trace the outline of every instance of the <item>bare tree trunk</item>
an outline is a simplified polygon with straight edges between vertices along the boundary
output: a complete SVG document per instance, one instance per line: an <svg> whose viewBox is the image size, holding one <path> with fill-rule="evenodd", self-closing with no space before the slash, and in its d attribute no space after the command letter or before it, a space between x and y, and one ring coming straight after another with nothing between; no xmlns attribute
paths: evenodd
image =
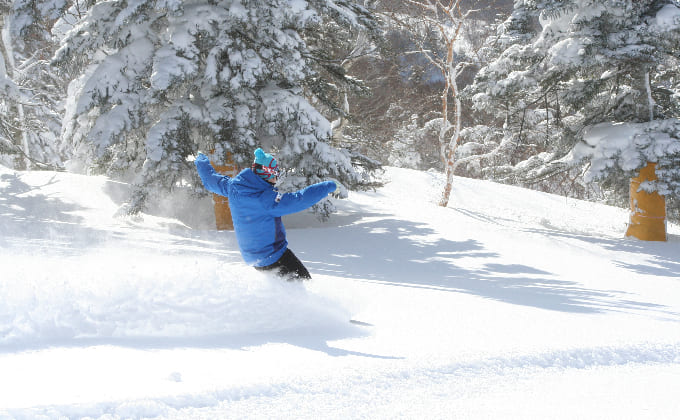
<svg viewBox="0 0 680 420"><path fill-rule="evenodd" d="M448 126L449 124L447 116L448 114L448 92L451 91L455 100L454 121L453 127L454 131L450 138L446 139L446 133L451 128L447 127L446 132L440 134L440 143L442 146L442 155L444 158L444 163L446 178L446 182L439 205L446 208L448 205L453 184L454 172L454 160L455 154L458 144L461 127L461 115L460 111L461 105L458 96L458 88L456 80L456 73L453 60L453 39L448 46L447 61L447 71L446 69L447 80L443 100L446 104L443 114L444 118L444 124Z"/></svg>
<svg viewBox="0 0 680 420"><path fill-rule="evenodd" d="M408 0L408 2L421 8L424 12L422 20L426 24L437 28L446 46L446 57L440 58L421 47L421 50L434 66L440 70L445 80L445 84L442 94L441 126L439 132L440 158L445 168L446 182L439 205L444 207L448 206L453 184L455 164L455 153L458 146L461 129L461 105L458 95L458 88L456 80L459 73L460 63L455 63L454 46L460 37L461 29L472 10L463 13L461 9L461 0ZM453 115L449 117L449 94L454 98L454 106ZM448 119L453 117L453 123Z"/></svg>
<svg viewBox="0 0 680 420"><path fill-rule="evenodd" d="M11 42L11 37L9 33L10 17L8 13L1 21L2 25L0 28L1 38L0 53L3 57L3 63L4 71L8 79L12 80L16 68L14 58L14 53ZM20 146L23 151L23 163L25 169L29 169L31 162L29 155L29 146L28 135L25 126L25 118L24 109L17 91L17 96L9 101L17 101L13 104L16 108L18 116L18 128L21 139L21 144Z"/></svg>
<svg viewBox="0 0 680 420"><path fill-rule="evenodd" d="M344 116L349 114L349 107L348 92L344 88L342 93L343 99L343 110L346 115L341 115L335 120L331 122L332 136L334 141L339 143L342 141L344 134L344 129L347 124L347 118Z"/></svg>
<svg viewBox="0 0 680 420"><path fill-rule="evenodd" d="M421 50L413 52L421 54L429 60L432 65L439 69L444 79L444 85L441 98L441 124L438 136L440 158L445 169L446 181L439 205L444 207L448 206L452 189L454 177L456 150L459 144L461 129L461 105L457 83L457 77L465 66L465 62L456 62L454 47L461 37L461 30L469 16L478 11L471 8L463 12L461 6L462 0L405 0L408 4L420 8L423 13L415 19L418 23L414 24L406 18L394 14L392 18L398 24L414 33L421 32L430 28L436 28L446 47L446 54L444 58L435 51L429 50L423 41L418 46ZM452 97L454 101L452 116L449 101ZM476 2L465 2L469 5ZM488 7L488 3L483 6Z"/></svg>
<svg viewBox="0 0 680 420"><path fill-rule="evenodd" d="M353 49L349 52L348 56L343 59L341 66L348 72L357 59L367 54L371 48L370 40L366 34L360 31L354 43ZM342 142L345 128L348 124L347 116L350 114L349 95L348 89L345 86L342 90L342 101L344 115L340 115L337 119L331 122L332 134L333 140L339 143Z"/></svg>

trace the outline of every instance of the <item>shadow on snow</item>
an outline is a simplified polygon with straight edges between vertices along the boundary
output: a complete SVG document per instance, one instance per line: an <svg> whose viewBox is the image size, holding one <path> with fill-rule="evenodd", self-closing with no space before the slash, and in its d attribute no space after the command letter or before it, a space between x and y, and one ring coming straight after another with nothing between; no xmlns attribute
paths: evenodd
<svg viewBox="0 0 680 420"><path fill-rule="evenodd" d="M393 218L387 214L367 214L359 221L328 233L329 237L324 246L318 246L300 253L313 272L396 286L433 289L470 294L499 301L551 310L579 313L596 313L614 310L662 310L664 306L627 299L624 291L588 289L578 282L559 279L553 274L524 264L504 264L491 262L501 256L485 248L483 244L472 239L458 241L439 238L430 241L428 237L437 233L429 225ZM582 236L556 231L537 232L534 228L526 230L551 235L564 235L580 240L597 242L606 247L617 248L630 247L636 252L648 251L629 241L618 241ZM460 264L456 262L471 259L482 259L476 269L466 268L471 265L469 261ZM650 274L656 274L655 270L643 267L629 267ZM320 235L318 231L313 232L299 231L296 235ZM658 274L673 275L663 268L658 268ZM675 274L680 265L667 260L675 266Z"/></svg>
<svg viewBox="0 0 680 420"><path fill-rule="evenodd" d="M84 208L75 204L64 202L48 195L31 193L45 186L57 183L56 176L49 180L45 185L34 187L23 182L17 174L1 174L0 181L7 184L0 199L0 212L3 216L0 220L0 247L16 247L27 246L43 248L46 252L60 254L70 249L104 242L108 235L104 232L84 226L82 217L72 214L75 212L84 210Z"/></svg>

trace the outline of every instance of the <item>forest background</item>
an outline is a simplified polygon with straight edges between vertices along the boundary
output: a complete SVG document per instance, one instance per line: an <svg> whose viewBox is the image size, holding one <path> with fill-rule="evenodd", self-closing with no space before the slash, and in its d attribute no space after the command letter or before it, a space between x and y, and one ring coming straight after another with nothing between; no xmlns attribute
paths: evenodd
<svg viewBox="0 0 680 420"><path fill-rule="evenodd" d="M642 187L666 195L669 218L680 221L680 62L680 6L676 0L401 0L367 1L331 0L131 0L127 1L5 0L0 2L2 32L0 74L0 164L15 169L47 169L106 175L135 186L124 211L136 214L171 190L204 195L190 160L199 151L211 152L216 164L231 158L240 168L249 166L255 146L273 151L288 173L280 188L291 190L322 179L335 178L352 190L375 187L374 173L383 165L447 172L442 204L447 203L453 175L487 179L567 196L628 206L628 180L649 161L657 163L658 180ZM335 209L328 200L315 208L323 218Z"/></svg>

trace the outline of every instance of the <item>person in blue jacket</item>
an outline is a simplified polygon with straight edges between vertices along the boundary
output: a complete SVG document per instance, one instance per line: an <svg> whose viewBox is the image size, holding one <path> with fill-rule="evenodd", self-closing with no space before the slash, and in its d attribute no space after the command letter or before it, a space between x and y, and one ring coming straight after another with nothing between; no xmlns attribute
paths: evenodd
<svg viewBox="0 0 680 420"><path fill-rule="evenodd" d="M255 157L252 167L243 170L233 178L218 174L211 165L207 155L199 154L195 161L198 173L206 189L211 192L228 198L235 232L241 254L245 262L259 270L276 271L280 276L292 279L311 279L311 275L302 263L288 247L285 229L281 220L282 216L298 212L312 206L337 189L334 181L327 181L314 184L296 192L280 194L274 186L280 173L276 159L259 148L254 152Z"/></svg>

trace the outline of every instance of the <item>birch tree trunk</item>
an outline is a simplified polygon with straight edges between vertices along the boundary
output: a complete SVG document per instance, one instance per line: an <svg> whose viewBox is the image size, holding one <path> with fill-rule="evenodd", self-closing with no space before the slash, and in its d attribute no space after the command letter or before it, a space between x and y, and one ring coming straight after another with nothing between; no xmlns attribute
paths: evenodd
<svg viewBox="0 0 680 420"><path fill-rule="evenodd" d="M441 70L445 83L442 93L442 105L441 118L442 122L439 133L440 157L444 166L446 181L439 205L444 207L448 206L453 185L455 162L455 153L458 146L461 127L461 105L458 95L458 88L456 80L459 73L459 67L455 60L454 45L459 39L464 22L473 9L463 13L461 9L461 0L409 0L409 2L422 8L425 13L423 18L427 24L435 26L438 30L446 47L446 54L445 58L439 58L434 54L426 54L432 64ZM449 99L450 95L454 101L453 115L449 117ZM449 119L453 119L453 124Z"/></svg>
<svg viewBox="0 0 680 420"><path fill-rule="evenodd" d="M455 152L459 143L459 139L461 127L460 101L458 97L458 88L456 80L456 73L454 65L453 52L453 39L448 46L446 77L447 75L446 87L442 99L445 104L443 108L443 125L449 126L448 117L448 93L451 92L453 96L455 109L453 117L454 121L453 126L453 134L447 139L447 134L450 130L450 126L440 132L440 137L439 141L442 146L442 155L444 162L446 181L439 205L443 207L447 207L450 199L453 183L455 165L454 164Z"/></svg>
<svg viewBox="0 0 680 420"><path fill-rule="evenodd" d="M6 14L0 22L2 26L0 28L1 39L0 51L3 61L2 66L7 79L13 80L16 69L14 57L14 53L11 41L11 37L9 32L10 22L10 15ZM6 99L10 101L10 105L15 105L17 114L17 124L12 124L14 129L18 130L17 137L20 137L20 148L23 152L23 164L25 169L29 169L31 162L29 156L29 142L25 127L25 117L23 105L19 96L19 92L17 91L10 97ZM5 115L4 118L12 118L12 115ZM16 139L11 139L13 145Z"/></svg>

